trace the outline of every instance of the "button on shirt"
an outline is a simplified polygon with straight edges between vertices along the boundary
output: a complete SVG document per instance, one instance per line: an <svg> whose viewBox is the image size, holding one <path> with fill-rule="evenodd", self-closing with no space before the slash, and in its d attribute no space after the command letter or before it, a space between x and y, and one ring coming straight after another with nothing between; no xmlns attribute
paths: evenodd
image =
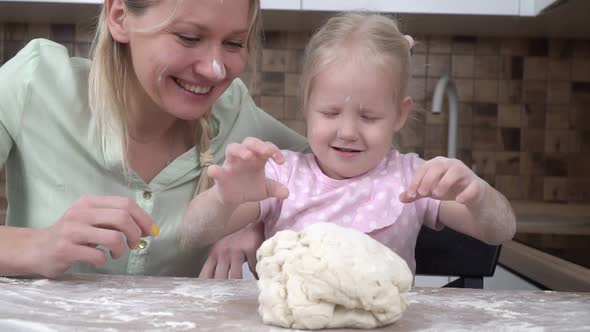
<svg viewBox="0 0 590 332"><path fill-rule="evenodd" d="M128 274L194 276L198 274L207 254L207 248L196 252L186 252L178 245L181 223L187 205L193 195L200 172L197 148L189 150L165 167L150 183L146 183L131 170L127 174L116 158L117 144L111 137L99 138L88 104L88 80L90 63L87 59L70 58L65 47L47 40L38 39L32 41L12 59L0 67L0 162L4 164L7 173L6 186L8 201L6 225L35 228L48 227L58 220L71 205L83 195L124 196L135 201L153 217L161 231L159 237L146 237L138 248L128 250L125 256L113 261L107 253L108 263L100 270L88 264L77 263L69 271ZM242 82L237 78L214 105L210 122L214 133L211 143L215 162L222 163L227 143L240 142L247 136L254 136L264 140L272 141L286 149L302 150L307 146L304 139L256 107Z"/></svg>

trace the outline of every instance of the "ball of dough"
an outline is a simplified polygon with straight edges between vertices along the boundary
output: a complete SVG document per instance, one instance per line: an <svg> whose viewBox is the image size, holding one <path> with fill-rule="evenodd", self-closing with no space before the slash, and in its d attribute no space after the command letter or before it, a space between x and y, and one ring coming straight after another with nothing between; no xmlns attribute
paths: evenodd
<svg viewBox="0 0 590 332"><path fill-rule="evenodd" d="M288 230L279 232L263 243L257 252L258 261L257 266L259 294L259 313L264 323L288 328L305 329L338 328L373 328L389 324L399 319L408 305L405 295L411 288L413 276L406 262L391 250L362 232L328 223L317 223L308 227L300 233Z"/></svg>

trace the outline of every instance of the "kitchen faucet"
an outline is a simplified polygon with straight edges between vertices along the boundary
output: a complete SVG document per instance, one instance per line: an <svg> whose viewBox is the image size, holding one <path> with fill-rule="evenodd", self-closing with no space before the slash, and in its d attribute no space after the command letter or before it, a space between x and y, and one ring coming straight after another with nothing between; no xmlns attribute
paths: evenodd
<svg viewBox="0 0 590 332"><path fill-rule="evenodd" d="M448 75L443 75L439 80L435 88L432 103L432 113L441 113L445 92L447 96L449 113L448 132L448 141L447 158L456 158L458 122L458 97L455 85Z"/></svg>

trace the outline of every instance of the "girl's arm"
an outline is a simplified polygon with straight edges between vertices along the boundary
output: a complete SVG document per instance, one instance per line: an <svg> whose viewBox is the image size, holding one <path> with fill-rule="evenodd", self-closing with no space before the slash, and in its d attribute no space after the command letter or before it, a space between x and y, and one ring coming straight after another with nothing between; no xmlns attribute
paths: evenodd
<svg viewBox="0 0 590 332"><path fill-rule="evenodd" d="M246 138L242 144L229 144L226 150L226 158L223 166L213 165L208 168L208 175L215 180L215 185L208 190L203 192L193 199L187 209L183 222L183 231L181 237L181 243L185 246L192 247L196 246L203 247L212 244L224 236L237 230L258 219L260 211L259 201L272 197L283 199L288 197L288 189L276 181L266 177L265 170L265 165L268 159L272 159L279 164L284 163L284 158L281 152L274 144L254 138Z"/></svg>
<svg viewBox="0 0 590 332"><path fill-rule="evenodd" d="M417 169L412 182L405 193L401 194L400 201L408 203L421 198L428 197L441 200L438 216L439 221L453 229L490 244L499 244L511 239L515 233L516 227L515 216L509 203L503 195L470 170L461 160L438 157L423 164Z"/></svg>

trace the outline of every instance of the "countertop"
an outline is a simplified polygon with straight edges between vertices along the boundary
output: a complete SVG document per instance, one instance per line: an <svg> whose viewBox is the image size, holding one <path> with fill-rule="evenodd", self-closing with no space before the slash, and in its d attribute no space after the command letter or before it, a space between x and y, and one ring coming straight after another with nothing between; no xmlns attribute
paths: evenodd
<svg viewBox="0 0 590 332"><path fill-rule="evenodd" d="M66 275L56 280L20 278L0 278L0 330L19 331L157 331L287 331L281 328L263 325L257 312L257 286L254 280L211 280L188 278L95 275ZM402 318L395 323L378 330L383 331L471 331L475 330L562 331L590 331L590 293L511 291L495 291L443 288L413 288L408 297L410 305Z"/></svg>

